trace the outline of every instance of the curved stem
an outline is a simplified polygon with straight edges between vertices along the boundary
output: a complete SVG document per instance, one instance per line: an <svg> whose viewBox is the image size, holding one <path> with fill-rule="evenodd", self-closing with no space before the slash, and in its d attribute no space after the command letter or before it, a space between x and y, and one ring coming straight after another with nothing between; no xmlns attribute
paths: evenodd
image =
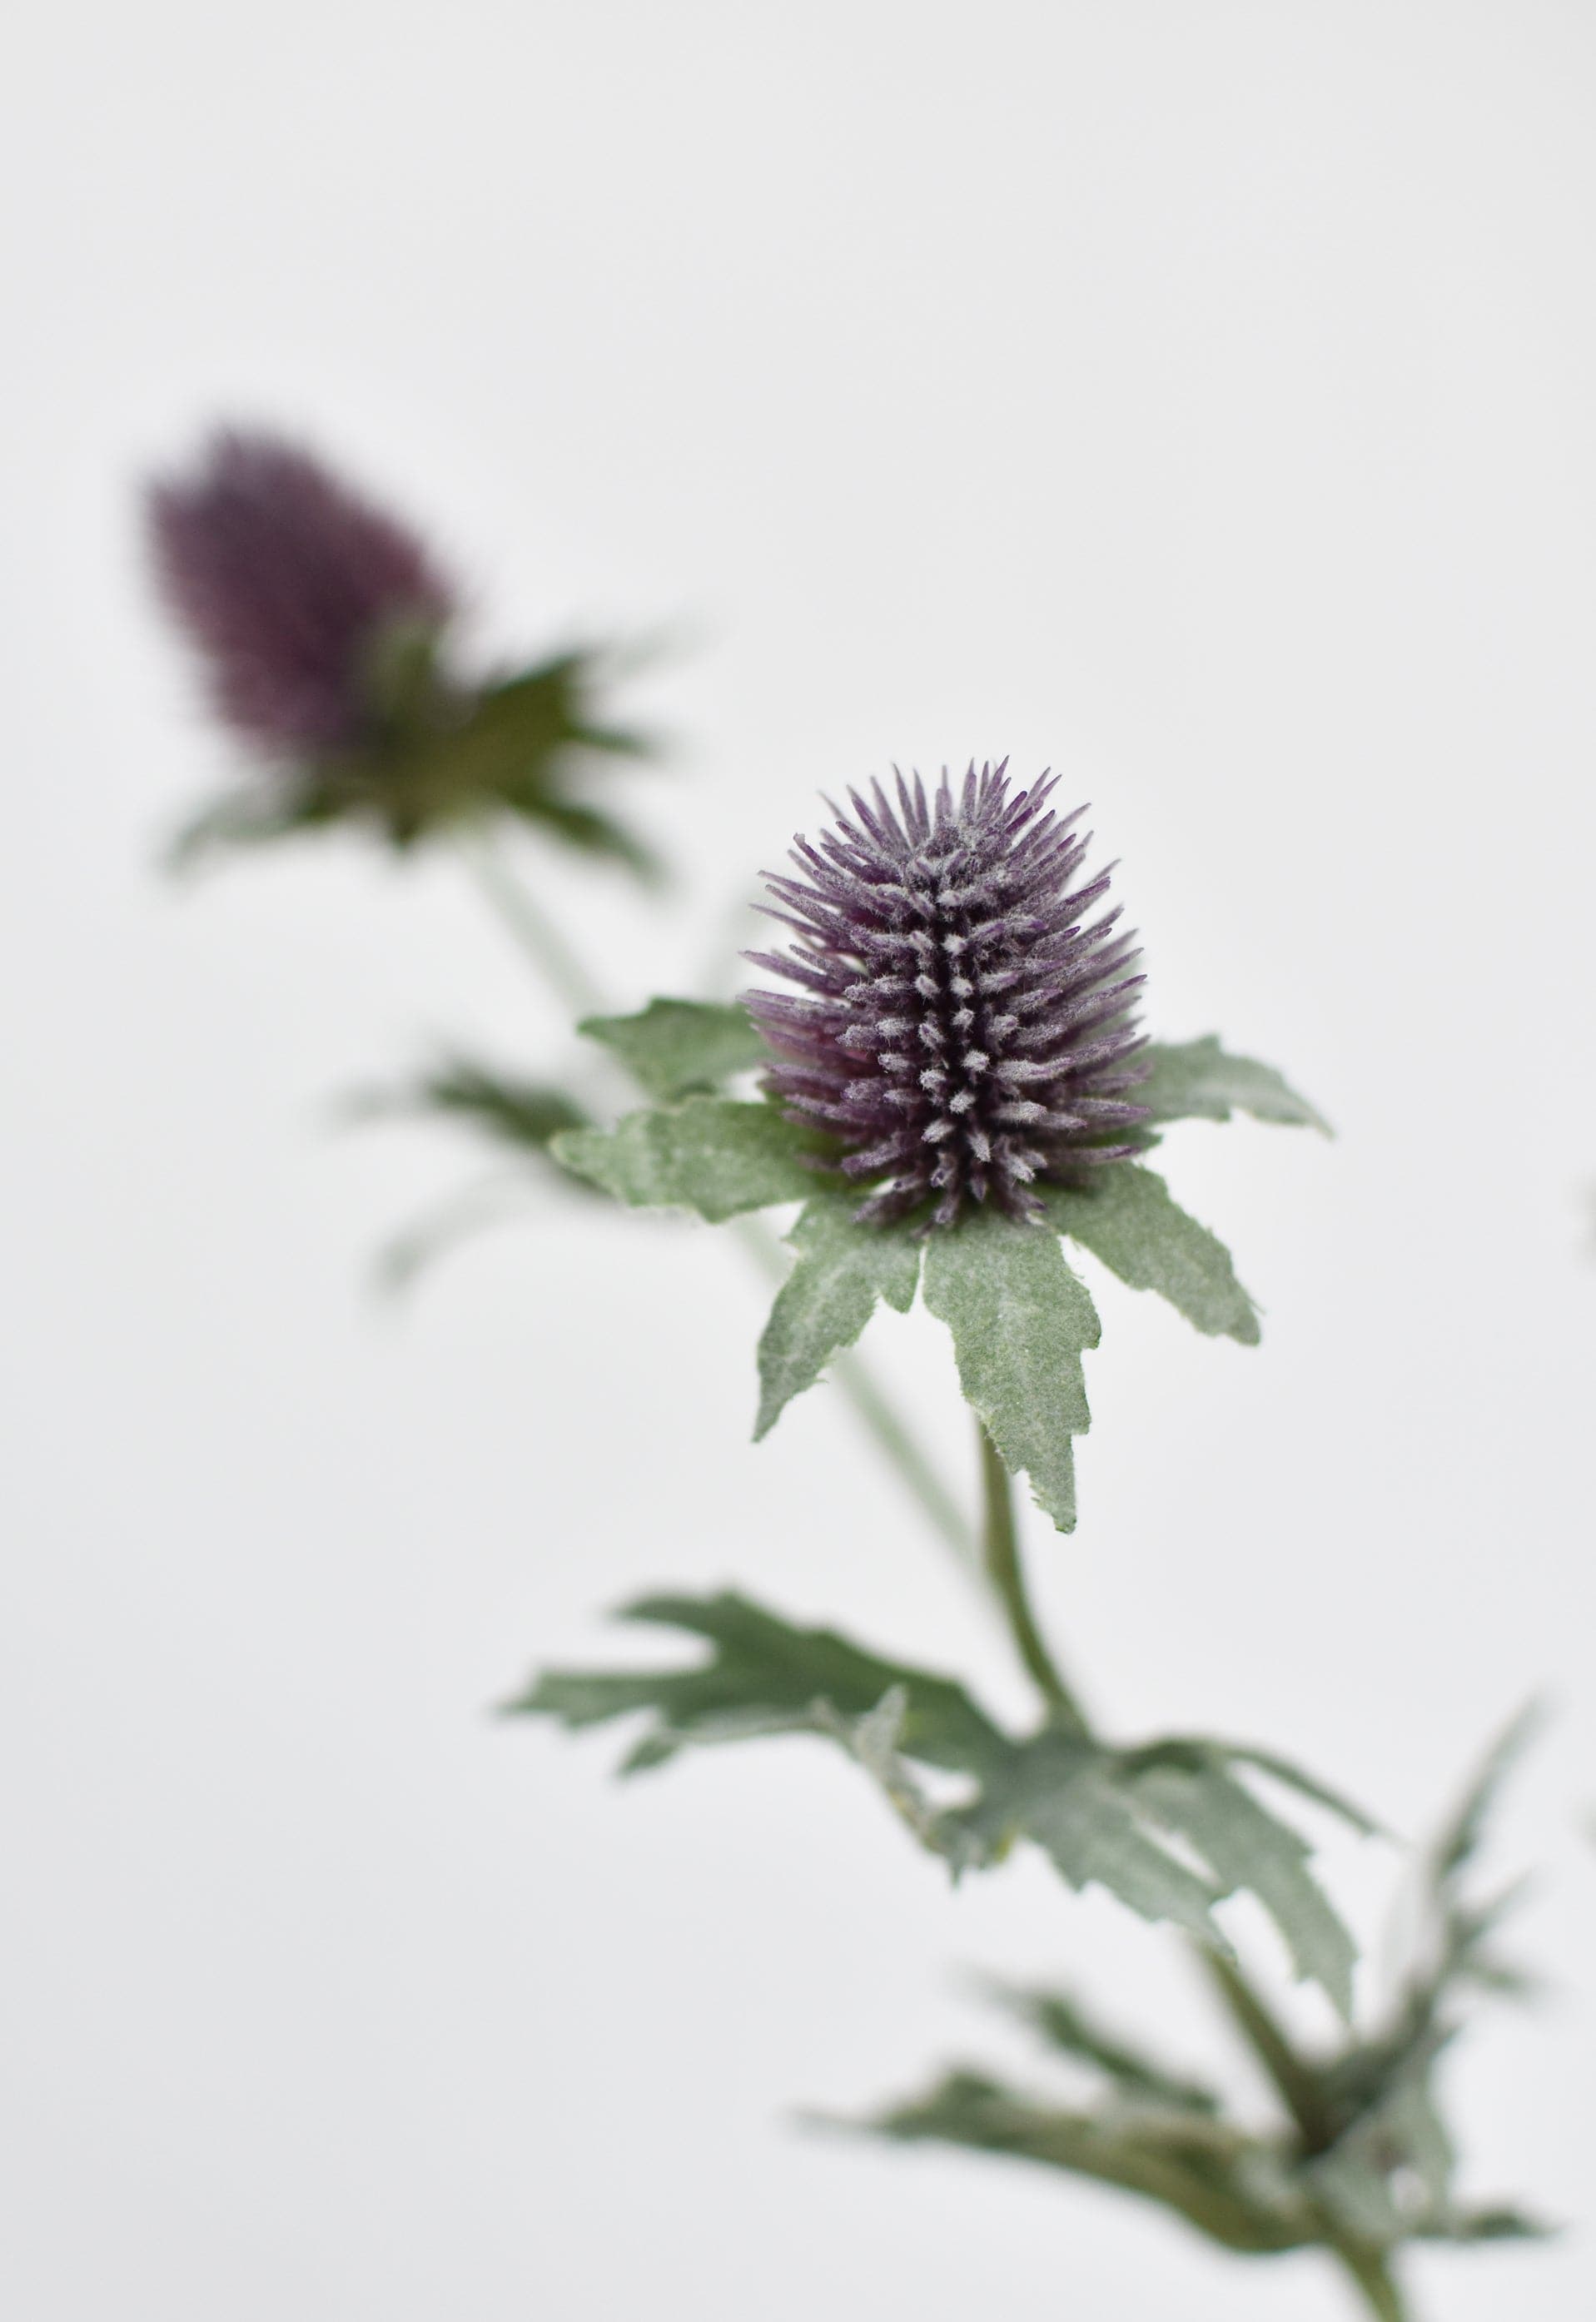
<svg viewBox="0 0 1596 2322"><path fill-rule="evenodd" d="M985 1426L978 1420L984 1515L981 1557L986 1575L1003 1608L1019 1657L1057 1720L1084 1735L1089 1730L1084 1714L1048 1650L1031 1609L1026 1586L1009 1474Z"/></svg>
<svg viewBox="0 0 1596 2322"><path fill-rule="evenodd" d="M606 1012L606 999L522 883L480 833L461 834L459 851L478 888L534 970L579 1017ZM858 1355L849 1353L832 1365L832 1376L863 1425L936 1531L967 1567L974 1562L974 1543L968 1520L902 1418ZM773 1237L752 1217L734 1220L739 1239L769 1277L780 1282L788 1270Z"/></svg>
<svg viewBox="0 0 1596 2322"><path fill-rule="evenodd" d="M489 843L480 833L464 832L459 836L459 851L479 891L527 959L560 998L579 1018L603 1012L604 999L579 958Z"/></svg>
<svg viewBox="0 0 1596 2322"><path fill-rule="evenodd" d="M834 1359L829 1375L934 1528L968 1569L975 1564L975 1546L969 1523L930 1459L861 1356L849 1351ZM745 1215L731 1220L737 1239L770 1280L783 1281L788 1269L775 1237L759 1219Z"/></svg>

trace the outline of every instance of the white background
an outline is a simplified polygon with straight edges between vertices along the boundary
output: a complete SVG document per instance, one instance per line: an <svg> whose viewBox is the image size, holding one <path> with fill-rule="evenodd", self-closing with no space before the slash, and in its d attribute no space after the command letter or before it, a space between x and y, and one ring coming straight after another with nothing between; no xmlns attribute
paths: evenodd
<svg viewBox="0 0 1596 2322"><path fill-rule="evenodd" d="M1491 1729L1537 1687L1560 1713L1504 1814L1496 1867L1543 1866L1518 1940L1554 1983L1537 2013L1492 2017L1451 2072L1471 2190L1524 2195L1576 2227L1544 2251L1431 2255L1413 2270L1424 2322L1590 2317L1596 1869L1591 1497L1595 433L1596 25L1574 5L57 5L14 41L5 104L5 1409L3 2304L28 2322L403 2322L613 2317L1317 2322L1351 2310L1314 2258L1245 2267L1113 2196L974 2158L854 2148L789 2124L907 2090L940 2060L1014 2053L958 1981L971 1968L1080 1979L1203 2061L1217 2051L1178 1952L1029 1863L953 1895L848 1769L798 1743L726 1754L617 1790L609 1738L577 1744L486 1714L535 1663L606 1650L599 1612L648 1584L727 1581L970 1672L1017 1708L999 1642L824 1390L748 1448L758 1296L725 1240L564 1203L472 1245L396 1315L362 1287L374 1248L474 1166L432 1132L327 1133L332 1100L457 1036L527 1066L561 1056L561 1025L451 863L397 871L341 841L237 866L178 893L156 874L162 836L229 771L143 586L132 488L218 414L291 424L433 527L474 585L485 642L533 648L579 628L669 629L681 651L632 697L680 746L632 795L687 877L674 911L532 850L525 868L625 1001L704 983L754 881L829 788L886 767L1006 752L1085 796L1147 944L1155 1029L1227 1038L1289 1068L1341 1134L1184 1128L1165 1148L1177 1192L1227 1237L1268 1314L1260 1350L1213 1344L1109 1284L1074 1539L1032 1531L1040 1590L1094 1699L1126 1733L1193 1725L1270 1740L1418 1830ZM933 1324L885 1321L878 1348L964 1476L964 1430ZM1347 1845L1328 1866L1369 1924L1397 1866Z"/></svg>

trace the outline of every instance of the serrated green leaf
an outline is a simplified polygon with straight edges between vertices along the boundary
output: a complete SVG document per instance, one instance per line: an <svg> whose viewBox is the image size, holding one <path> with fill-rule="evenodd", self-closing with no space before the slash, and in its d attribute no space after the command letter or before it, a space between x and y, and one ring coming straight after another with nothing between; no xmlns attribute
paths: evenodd
<svg viewBox="0 0 1596 2322"><path fill-rule="evenodd" d="M578 1025L579 1031L609 1049L655 1102L672 1103L693 1093L714 1092L736 1074L768 1061L770 1053L743 1008L737 1004L722 1005L661 996L634 1015L588 1018Z"/></svg>
<svg viewBox="0 0 1596 2322"><path fill-rule="evenodd" d="M761 1399L754 1433L756 1442L767 1434L788 1403L815 1384L835 1354L856 1342L880 1299L902 1313L912 1305L920 1273L920 1246L902 1229L860 1226L852 1220L857 1196L825 1193L809 1202L787 1238L799 1255L792 1272L778 1294L759 1346Z"/></svg>
<svg viewBox="0 0 1596 2322"><path fill-rule="evenodd" d="M806 1198L815 1192L815 1173L804 1161L817 1151L816 1140L767 1103L693 1096L679 1106L642 1111L625 1117L613 1131L579 1130L560 1135L550 1147L558 1162L631 1205L691 1209L713 1223L742 1212Z"/></svg>
<svg viewBox="0 0 1596 2322"><path fill-rule="evenodd" d="M1234 1109L1265 1122L1313 1127L1330 1135L1328 1123L1272 1066L1225 1053L1217 1035L1179 1045L1150 1044L1141 1054L1152 1068L1146 1080L1131 1092L1135 1102L1149 1108L1154 1124L1193 1118L1227 1121Z"/></svg>
<svg viewBox="0 0 1596 2322"><path fill-rule="evenodd" d="M1072 1530L1076 1518L1072 1443L1090 1424L1081 1354L1099 1342L1100 1327L1089 1294L1065 1262L1055 1233L1045 1227L1022 1225L982 1209L953 1229L930 1237L926 1257L925 1303L952 1330L961 1385L1010 1472L1027 1471L1034 1495L1061 1531Z"/></svg>
<svg viewBox="0 0 1596 2322"><path fill-rule="evenodd" d="M1074 1996L1055 1990L1038 1990L996 1985L988 1987L991 1997L1057 2051L1095 2069L1127 2098L1172 2108L1213 2116L1220 2110L1220 2098L1206 2085L1170 2070L1117 2034L1107 2030Z"/></svg>
<svg viewBox="0 0 1596 2322"><path fill-rule="evenodd" d="M1100 1885L1141 1916L1181 1925L1214 1949L1227 1948L1209 1914L1224 1889L1176 1858L1118 1780L1110 1753L1077 1736L1046 1732L991 1770L975 1804L950 1817L996 1855L1006 1840L1024 1836L1041 1848L1072 1888Z"/></svg>
<svg viewBox="0 0 1596 2322"><path fill-rule="evenodd" d="M1300 1977L1318 1982L1345 2021L1350 2018L1355 1946L1307 1867L1310 1849L1300 1835L1263 1807L1218 1761L1186 1768L1174 1763L1145 1765L1132 1776L1136 1797L1163 1827L1191 1842L1224 1893L1251 1892L1270 1914L1288 1945Z"/></svg>
<svg viewBox="0 0 1596 2322"><path fill-rule="evenodd" d="M1244 1344L1256 1344L1260 1334L1256 1309L1235 1276L1230 1256L1224 1245L1174 1202L1163 1178L1139 1164L1125 1163L1096 1169L1084 1186L1051 1188L1044 1196L1050 1219L1061 1232L1078 1241L1131 1287L1156 1291L1206 1335L1228 1335Z"/></svg>
<svg viewBox="0 0 1596 2322"><path fill-rule="evenodd" d="M844 1718L866 1718L899 1688L905 1703L894 1745L898 1751L926 1764L960 1771L977 1771L1006 1756L1010 1743L953 1680L867 1652L833 1631L796 1627L734 1592L707 1596L656 1595L637 1601L619 1616L629 1621L675 1629L703 1639L714 1649L707 1659L689 1669L546 1672L508 1708L510 1714L546 1715L576 1729L641 1711L652 1713L652 1723L627 1769L661 1763L684 1747L761 1734L815 1731L814 1705L824 1702Z"/></svg>
<svg viewBox="0 0 1596 2322"><path fill-rule="evenodd" d="M1308 2245L1319 2237L1312 2212L1285 2180L1275 2157L1238 2129L1178 2109L1112 2118L1058 2109L1020 2096L974 2072L951 2072L925 2096L860 2124L870 2132L898 2141L931 2141L1026 2160L1139 2195L1179 2214L1210 2238L1233 2250L1263 2254Z"/></svg>

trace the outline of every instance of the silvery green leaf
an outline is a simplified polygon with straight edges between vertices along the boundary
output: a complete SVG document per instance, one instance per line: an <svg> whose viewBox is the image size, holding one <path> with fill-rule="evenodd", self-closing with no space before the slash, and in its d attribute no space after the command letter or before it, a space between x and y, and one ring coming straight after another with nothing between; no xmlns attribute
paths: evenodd
<svg viewBox="0 0 1596 2322"><path fill-rule="evenodd" d="M1135 1796L1118 1781L1109 1753L1076 1736L1047 1732L1016 1751L987 1777L978 1801L955 1817L995 1855L1005 1839L1025 1837L1042 1849L1068 1884L1078 1891L1099 1884L1146 1920L1181 1925L1214 1950L1227 1948L1209 1913L1226 1889L1181 1861L1163 1842L1155 1824L1139 1811Z"/></svg>
<svg viewBox="0 0 1596 2322"><path fill-rule="evenodd" d="M1208 1866L1222 1893L1250 1892L1264 1906L1287 1943L1300 1976L1318 1983L1344 2019L1350 2019L1355 1946L1307 1867L1310 1849L1300 1835L1264 1809L1215 1759L1185 1766L1172 1762L1145 1766L1131 1777L1138 1803L1164 1828L1188 1841Z"/></svg>
<svg viewBox="0 0 1596 2322"><path fill-rule="evenodd" d="M1151 1067L1148 1078L1131 1092L1135 1102L1149 1107L1154 1124L1190 1118L1228 1120L1234 1109L1265 1122L1314 1127L1330 1135L1328 1124L1314 1107L1294 1091L1274 1067L1225 1053L1217 1036L1208 1036L1181 1045L1150 1044L1141 1054Z"/></svg>
<svg viewBox="0 0 1596 2322"><path fill-rule="evenodd" d="M671 1103L693 1093L716 1092L736 1074L769 1060L769 1051L742 1005L715 1004L672 998L655 998L640 1013L616 1017L590 1017L579 1024L578 1030L609 1049L655 1102Z"/></svg>
<svg viewBox="0 0 1596 2322"><path fill-rule="evenodd" d="M1044 1195L1050 1220L1060 1231L1083 1245L1130 1287L1156 1291L1206 1335L1228 1335L1244 1344L1256 1344L1260 1334L1256 1310L1236 1277L1229 1254L1221 1243L1173 1202L1163 1179L1144 1166L1124 1163L1096 1169L1081 1188L1053 1188Z"/></svg>
<svg viewBox="0 0 1596 2322"><path fill-rule="evenodd" d="M768 1433L788 1402L815 1384L832 1358L859 1339L880 1298L902 1313L912 1306L920 1272L920 1246L901 1229L860 1226L852 1221L856 1195L826 1193L809 1201L787 1238L799 1255L792 1272L777 1296L759 1347L761 1397L754 1440Z"/></svg>
<svg viewBox="0 0 1596 2322"><path fill-rule="evenodd" d="M962 1387L1010 1472L1027 1471L1035 1499L1061 1531L1072 1530L1076 1518L1072 1443L1090 1424L1081 1355L1099 1342L1100 1327L1089 1294L1065 1263L1055 1232L1044 1227L1020 1224L982 1209L952 1230L931 1236L926 1251L924 1295L926 1307L951 1329Z"/></svg>
<svg viewBox="0 0 1596 2322"><path fill-rule="evenodd" d="M815 1730L839 1742L878 1786L904 1824L926 1849L947 1860L954 1879L988 1860L979 1842L970 1837L954 1820L931 1804L903 1754L910 1709L909 1690L901 1684L889 1690L873 1710L855 1718L843 1717L827 1699L816 1702L811 1712Z"/></svg>
<svg viewBox="0 0 1596 2322"><path fill-rule="evenodd" d="M826 1704L837 1718L865 1719L889 1696L902 1693L901 1716L894 1726L896 1750L926 1764L973 1773L1005 1757L1012 1745L956 1683L939 1675L869 1653L832 1631L797 1627L734 1592L704 1596L655 1595L634 1603L620 1617L700 1637L713 1648L708 1658L693 1667L651 1670L548 1671L507 1708L510 1713L549 1716L574 1729L641 1712L652 1713L651 1724L627 1762L627 1770L663 1762L683 1747L771 1733L816 1732L816 1704Z"/></svg>
<svg viewBox="0 0 1596 2322"><path fill-rule="evenodd" d="M816 1180L804 1157L815 1151L815 1140L769 1104L699 1096L677 1106L640 1111L625 1117L613 1130L583 1129L563 1133L550 1147L559 1164L631 1205L676 1207L693 1210L714 1223L744 1211L806 1198L814 1192Z"/></svg>

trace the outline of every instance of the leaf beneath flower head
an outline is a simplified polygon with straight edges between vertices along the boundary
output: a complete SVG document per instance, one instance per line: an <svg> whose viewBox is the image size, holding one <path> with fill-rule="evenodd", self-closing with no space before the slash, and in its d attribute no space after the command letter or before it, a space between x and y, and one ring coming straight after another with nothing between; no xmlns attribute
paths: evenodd
<svg viewBox="0 0 1596 2322"><path fill-rule="evenodd" d="M1312 1105L1293 1090L1275 1068L1252 1059L1231 1056L1223 1050L1217 1035L1178 1045L1152 1044L1141 1055L1152 1069L1146 1080L1129 1092L1135 1102L1149 1107L1154 1123L1194 1118L1227 1121L1234 1109L1265 1122L1314 1127L1329 1135L1329 1125Z"/></svg>
<svg viewBox="0 0 1596 2322"><path fill-rule="evenodd" d="M555 1138L551 1149L558 1162L632 1206L685 1207L716 1223L742 1212L807 1198L815 1192L816 1175L804 1158L816 1151L816 1140L769 1104L695 1096L679 1106L640 1111L624 1118L614 1130L573 1130Z"/></svg>
<svg viewBox="0 0 1596 2322"><path fill-rule="evenodd" d="M578 1025L579 1031L610 1049L655 1102L671 1103L696 1092L714 1092L736 1074L769 1060L770 1052L743 1008L662 997L653 999L640 1013L616 1017L590 1017Z"/></svg>
<svg viewBox="0 0 1596 2322"><path fill-rule="evenodd" d="M1260 1334L1256 1310L1236 1277L1226 1247L1173 1202L1162 1177L1135 1164L1118 1164L1095 1170L1082 1188L1052 1188L1044 1195L1051 1220L1060 1231L1081 1243L1129 1286L1156 1291L1206 1335L1230 1335L1243 1344L1256 1344Z"/></svg>
<svg viewBox="0 0 1596 2322"><path fill-rule="evenodd" d="M1090 1426L1081 1354L1099 1342L1100 1327L1088 1292L1065 1263L1055 1232L981 1210L929 1240L926 1258L925 1304L952 1330L962 1388L1011 1473L1027 1471L1036 1501L1062 1531L1072 1530L1076 1520L1072 1440Z"/></svg>
<svg viewBox="0 0 1596 2322"><path fill-rule="evenodd" d="M759 1362L762 1392L754 1440L759 1440L770 1431L788 1402L814 1385L834 1356L857 1340L880 1299L902 1313L912 1306L920 1272L920 1246L900 1229L861 1226L852 1221L858 1194L827 1193L807 1203L787 1239L798 1252L798 1263L778 1294L760 1343Z"/></svg>

